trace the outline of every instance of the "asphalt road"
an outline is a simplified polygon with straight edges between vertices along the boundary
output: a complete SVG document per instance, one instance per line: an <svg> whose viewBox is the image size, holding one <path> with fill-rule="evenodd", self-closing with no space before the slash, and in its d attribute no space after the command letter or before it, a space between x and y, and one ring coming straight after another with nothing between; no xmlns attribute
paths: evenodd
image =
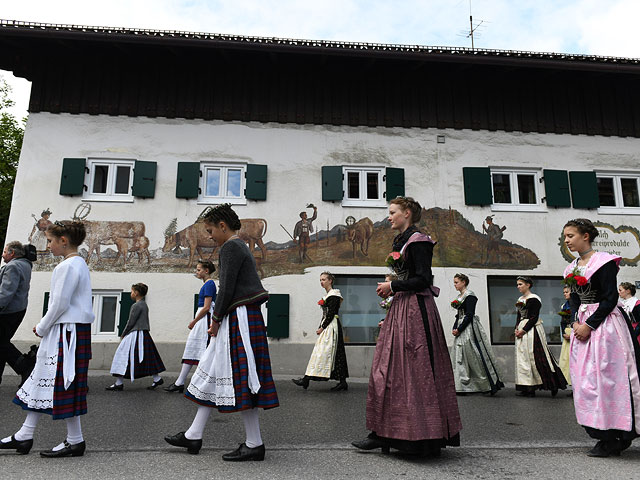
<svg viewBox="0 0 640 480"><path fill-rule="evenodd" d="M126 383L124 392L108 392L103 389L113 380L102 372L93 372L90 377L89 414L81 418L88 450L84 457L54 460L40 458L37 451L54 446L66 437L65 422L43 418L37 428L33 451L27 457L0 451L0 475L3 479L114 478L266 478L391 478L413 476L420 478L520 478L524 477L573 479L640 478L640 442L617 458L593 459L584 455L593 443L575 421L572 399L562 392L555 399L545 392L534 398L518 398L513 388L504 389L495 397L472 395L458 398L463 424L461 448L447 448L439 459L417 459L394 453L386 454L356 451L349 443L366 435L365 422L366 379L352 380L348 392L329 392L330 383L312 383L307 391L295 386L286 378L276 378L281 407L261 413L261 425L268 456L265 461L234 464L221 461L221 454L234 448L245 439L240 415L212 413L199 455L193 456L164 442L163 436L188 429L196 406L179 394L145 390L151 380L144 379ZM0 435L5 436L15 432L24 420L24 412L11 403L17 384L17 377L6 376L0 388Z"/></svg>

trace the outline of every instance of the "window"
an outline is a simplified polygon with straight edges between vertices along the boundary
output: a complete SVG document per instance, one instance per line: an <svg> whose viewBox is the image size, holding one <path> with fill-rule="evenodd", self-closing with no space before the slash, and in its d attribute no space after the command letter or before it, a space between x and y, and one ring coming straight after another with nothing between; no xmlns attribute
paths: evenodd
<svg viewBox="0 0 640 480"><path fill-rule="evenodd" d="M100 336L118 336L118 329L121 291L93 291L92 298L93 312L95 316L95 320L92 326L92 334Z"/></svg>
<svg viewBox="0 0 640 480"><path fill-rule="evenodd" d="M347 276L337 275L333 287L340 289L344 299L340 308L339 316L342 323L345 343L358 344L375 344L379 333L378 321L384 319L386 312L379 305L380 299L376 294L377 283L385 279L380 276Z"/></svg>
<svg viewBox="0 0 640 480"><path fill-rule="evenodd" d="M209 164L202 164L201 169L202 177L200 188L200 193L198 199L199 203L219 203L246 204L245 191L245 179L246 165L238 164L223 164L211 163Z"/></svg>
<svg viewBox="0 0 640 480"><path fill-rule="evenodd" d="M383 185L384 179L384 168L344 167L343 166L344 190L343 206L386 206L386 201L384 198L384 189Z"/></svg>
<svg viewBox="0 0 640 480"><path fill-rule="evenodd" d="M491 340L493 344L513 344L515 339L514 334L516 322L516 309L515 304L520 295L516 287L516 276L487 276L489 310L491 333ZM534 284L531 291L539 296L543 302L540 314L548 343L555 344L561 344L560 327L560 317L557 313L565 301L562 288L562 279L558 277L532 277Z"/></svg>
<svg viewBox="0 0 640 480"><path fill-rule="evenodd" d="M538 189L540 175L538 171L514 170L497 170L491 169L491 180L493 197L492 210L499 210L538 211L543 210Z"/></svg>
<svg viewBox="0 0 640 480"><path fill-rule="evenodd" d="M640 213L640 174L622 174L604 173L596 173L596 178L601 213Z"/></svg>
<svg viewBox="0 0 640 480"><path fill-rule="evenodd" d="M85 185L87 185L87 189L83 194L83 199L97 201L133 201L132 187L133 185L133 173L135 160L88 159L85 177Z"/></svg>

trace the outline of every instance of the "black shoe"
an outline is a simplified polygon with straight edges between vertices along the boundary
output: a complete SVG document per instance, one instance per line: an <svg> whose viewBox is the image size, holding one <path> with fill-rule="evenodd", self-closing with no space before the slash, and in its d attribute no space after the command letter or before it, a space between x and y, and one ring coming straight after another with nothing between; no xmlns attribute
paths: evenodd
<svg viewBox="0 0 640 480"><path fill-rule="evenodd" d="M157 387L164 384L164 381L161 377L160 380L156 382L154 381L151 385L147 387L147 390L153 390Z"/></svg>
<svg viewBox="0 0 640 480"><path fill-rule="evenodd" d="M53 458L70 457L68 456L74 457L83 456L85 452L86 447L86 443L83 441L75 445L71 445L65 440L64 444L64 448L56 451L52 450L39 452L42 457Z"/></svg>
<svg viewBox="0 0 640 480"><path fill-rule="evenodd" d="M28 454L33 445L33 439L21 441L16 440L12 434L11 441L4 443L0 441L0 449L15 449L17 453L24 455Z"/></svg>
<svg viewBox="0 0 640 480"><path fill-rule="evenodd" d="M556 397L556 396L558 393L558 389L553 389L551 392L552 397Z"/></svg>
<svg viewBox="0 0 640 480"><path fill-rule="evenodd" d="M245 443L241 443L237 449L231 452L222 455L222 459L226 461L263 461L265 456L265 449L264 444L254 448L247 447Z"/></svg>
<svg viewBox="0 0 640 480"><path fill-rule="evenodd" d="M536 396L535 391L521 391L515 394L518 396L523 397L534 397Z"/></svg>
<svg viewBox="0 0 640 480"><path fill-rule="evenodd" d="M167 387L164 387L164 390L168 392L176 392L183 393L184 391L184 385L182 385L178 386L173 383Z"/></svg>
<svg viewBox="0 0 640 480"><path fill-rule="evenodd" d="M612 455L620 456L621 449L617 448L619 441L611 442L600 440L596 444L587 454L588 456L593 457L598 457L603 458L608 457Z"/></svg>
<svg viewBox="0 0 640 480"><path fill-rule="evenodd" d="M112 386L105 387L105 390L110 391L123 391L123 384L118 384L120 385L114 384L110 385Z"/></svg>
<svg viewBox="0 0 640 480"><path fill-rule="evenodd" d="M198 454L202 446L202 439L194 440L187 439L185 436L185 432L181 432L174 435L164 437L165 441L171 445L181 447L187 448L188 453L193 454Z"/></svg>
<svg viewBox="0 0 640 480"><path fill-rule="evenodd" d="M332 391L340 391L344 390L344 391L348 390L348 384L345 382L347 381L342 381L330 389Z"/></svg>
<svg viewBox="0 0 640 480"><path fill-rule="evenodd" d="M456 392L456 396L467 396L467 393L465 392Z"/></svg>
<svg viewBox="0 0 640 480"><path fill-rule="evenodd" d="M300 386L302 386L305 390L308 388L309 384L309 378L306 376L304 376L304 377L296 379L292 379L292 382L297 385Z"/></svg>
<svg viewBox="0 0 640 480"><path fill-rule="evenodd" d="M352 442L352 445L359 449L368 451L376 449L381 448L384 453L389 453L390 448L387 444L377 437L368 436L362 440Z"/></svg>

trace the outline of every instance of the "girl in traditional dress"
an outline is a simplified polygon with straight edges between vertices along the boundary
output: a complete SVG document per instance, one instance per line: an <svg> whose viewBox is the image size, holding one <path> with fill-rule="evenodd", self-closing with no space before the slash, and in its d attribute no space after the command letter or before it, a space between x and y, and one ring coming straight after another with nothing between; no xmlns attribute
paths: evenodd
<svg viewBox="0 0 640 480"><path fill-rule="evenodd" d="M579 255L564 271L565 282L571 285L570 305L573 317L570 359L570 368L573 386L575 411L578 423L584 427L590 437L598 440L595 446L588 452L588 456L601 457L619 454L631 445L632 440L640 434L640 384L638 376L638 364L640 360L640 348L632 339L632 327L617 307L618 295L616 278L621 257L604 252L595 252L590 245L598 235L598 230L589 219L576 219L568 221L563 230L565 242L569 250Z"/></svg>
<svg viewBox="0 0 640 480"><path fill-rule="evenodd" d="M568 285L565 285L563 289L563 295L566 301L562 306L559 314L561 317L560 327L562 339L562 344L559 362L559 366L568 384L571 385L570 371L569 367L570 349L571 319L571 313L569 301L571 289Z"/></svg>
<svg viewBox="0 0 640 480"><path fill-rule="evenodd" d="M318 336L311 356L304 377L291 380L297 385L307 389L310 380L325 381L330 379L338 380L338 384L331 388L332 391L347 390L348 367L341 323L338 316L338 312L343 299L339 290L333 288L334 276L328 272L323 272L320 276L320 283L327 293L318 303L321 307L323 316L319 328L315 331Z"/></svg>
<svg viewBox="0 0 640 480"><path fill-rule="evenodd" d="M200 290L198 296L198 305L199 309L195 317L188 325L190 332L187 340L182 358L182 368L178 378L172 385L164 388L165 391L172 392L184 392L184 385L192 366L198 364L208 345L210 337L208 331L215 302L216 294L216 287L215 282L211 279L211 275L215 272L215 267L212 262L200 260L196 266L195 276L203 281L203 285Z"/></svg>
<svg viewBox="0 0 640 480"><path fill-rule="evenodd" d="M475 392L483 392L495 395L504 385L500 378L495 359L490 343L475 311L478 297L468 288L469 277L460 273L454 276L454 288L459 292L459 296L452 302L452 307L457 310L452 333L455 338L453 347L454 353L453 367L456 391L458 395Z"/></svg>
<svg viewBox="0 0 640 480"><path fill-rule="evenodd" d="M636 292L636 288L631 282L624 282L619 285L618 290L622 305L623 310L626 312L631 322L634 332L634 336L640 345L640 300L635 297Z"/></svg>
<svg viewBox="0 0 640 480"><path fill-rule="evenodd" d="M390 202L388 218L392 229L399 231L393 242L393 251L386 262L398 274L398 280L379 283L376 292L383 298L394 295L390 310L382 326L376 347L369 383L366 412L366 426L371 432L365 439L353 442L355 447L365 450L380 448L387 453L391 447L413 454L439 455L441 447L459 445L460 419L455 392L453 372L441 322L434 299L440 292L433 284L431 265L434 243L430 237L420 232L414 225L420 220L422 208L413 198L398 197Z"/></svg>
<svg viewBox="0 0 640 480"><path fill-rule="evenodd" d="M201 448L204 429L212 408L216 408L221 412L241 412L247 439L235 450L222 456L225 461L264 460L265 451L260 432L258 408L268 409L279 406L275 385L272 378L266 331L260 307L268 298L268 292L263 288L256 270L255 259L246 244L236 235L242 224L229 204L223 204L209 210L204 217L207 231L220 247L219 255L220 285L209 332L213 337L199 363L185 394L187 398L199 405L194 419L188 431L165 437L166 441L172 445L187 448L189 453L197 454Z"/></svg>
<svg viewBox="0 0 640 480"><path fill-rule="evenodd" d="M94 320L91 284L87 264L79 255L77 249L86 236L85 227L81 222L57 221L47 228L46 235L52 255L65 257L53 270L47 313L33 329L35 335L42 338L38 351L35 366L30 376L18 391L13 401L27 411L26 419L19 431L0 441L0 449L15 449L18 453L27 454L33 445L33 435L38 422L44 413L51 415L53 419L66 419L67 438L53 449L39 453L45 457L83 456L86 447L81 428L80 415L87 414L87 376L88 364L91 357L91 324Z"/></svg>
<svg viewBox="0 0 640 480"><path fill-rule="evenodd" d="M517 288L521 294L516 304L517 311L515 333L516 364L515 371L516 376L515 383L519 396L534 397L536 389L551 390L552 396L556 396L559 389L566 389L567 383L556 361L548 347L542 320L539 316L542 304L539 296L530 292L534 282L530 277L520 276L517 279Z"/></svg>
<svg viewBox="0 0 640 480"><path fill-rule="evenodd" d="M115 383L105 389L111 391L123 391L123 378L129 377L131 381L148 376L152 376L154 382L146 389L153 390L165 382L158 373L165 371L164 365L150 334L149 310L145 300L148 289L147 285L140 283L131 286L131 299L135 301L130 310L129 318L121 336L121 341L115 353L110 372L116 379Z"/></svg>

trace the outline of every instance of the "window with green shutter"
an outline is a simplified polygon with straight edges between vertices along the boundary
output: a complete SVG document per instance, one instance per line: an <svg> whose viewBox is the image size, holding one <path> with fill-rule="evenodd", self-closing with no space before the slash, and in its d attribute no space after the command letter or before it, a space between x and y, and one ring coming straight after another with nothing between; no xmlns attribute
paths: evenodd
<svg viewBox="0 0 640 480"><path fill-rule="evenodd" d="M548 207L562 207L566 208L571 207L571 199L569 187L568 172L565 170L553 170L543 170L543 176L545 187L546 202Z"/></svg>
<svg viewBox="0 0 640 480"><path fill-rule="evenodd" d="M135 160L134 173L132 192L133 196L143 198L153 198L155 193L156 178L157 162L141 161Z"/></svg>
<svg viewBox="0 0 640 480"><path fill-rule="evenodd" d="M399 196L405 196L405 172L403 168L395 168L387 167L385 172L386 186L386 200L389 201Z"/></svg>
<svg viewBox="0 0 640 480"><path fill-rule="evenodd" d="M343 166L323 166L321 170L322 172L322 201L341 201L343 198Z"/></svg>
<svg viewBox="0 0 640 480"><path fill-rule="evenodd" d="M200 162L178 162L176 188L176 198L183 198L188 199L193 198L197 198L199 194L199 185L201 173L200 172Z"/></svg>
<svg viewBox="0 0 640 480"><path fill-rule="evenodd" d="M245 198L253 200L266 200L267 196L267 165L248 164L246 167L246 171L245 175L246 179L245 194Z"/></svg>
<svg viewBox="0 0 640 480"><path fill-rule="evenodd" d="M86 162L86 158L64 158L63 163L60 187L59 191L60 195L82 195L84 191L84 185Z"/></svg>
<svg viewBox="0 0 640 480"><path fill-rule="evenodd" d="M122 335L122 333L127 323L129 316L130 310L132 306L135 302L131 297L131 291L125 291L121 293L120 304L120 310L118 328L118 336Z"/></svg>
<svg viewBox="0 0 640 480"><path fill-rule="evenodd" d="M270 294L267 304L267 336L273 338L289 338L289 294Z"/></svg>
<svg viewBox="0 0 640 480"><path fill-rule="evenodd" d="M463 176L465 203L467 205L492 205L492 195L491 172L489 167L463 167Z"/></svg>
<svg viewBox="0 0 640 480"><path fill-rule="evenodd" d="M595 209L600 207L599 196L596 175L594 171L571 171L569 174L571 193L574 208Z"/></svg>

